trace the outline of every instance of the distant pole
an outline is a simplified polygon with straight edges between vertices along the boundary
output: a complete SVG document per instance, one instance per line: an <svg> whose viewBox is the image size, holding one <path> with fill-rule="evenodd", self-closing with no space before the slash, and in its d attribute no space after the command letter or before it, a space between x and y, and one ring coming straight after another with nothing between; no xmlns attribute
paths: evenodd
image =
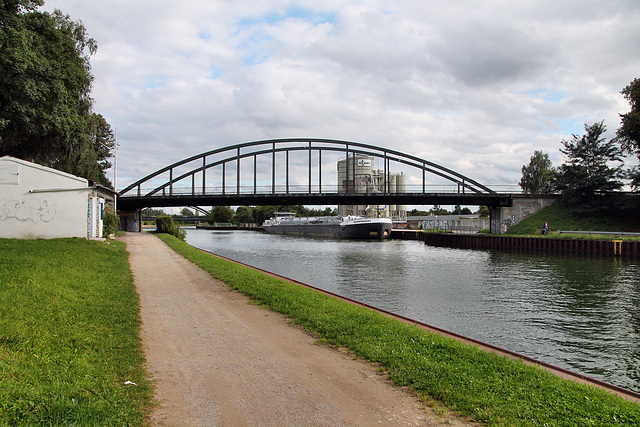
<svg viewBox="0 0 640 427"><path fill-rule="evenodd" d="M117 193L117 150L118 146L117 137L117 127L115 130L115 138L114 159L114 189ZM117 213L117 194L114 198L114 213Z"/></svg>

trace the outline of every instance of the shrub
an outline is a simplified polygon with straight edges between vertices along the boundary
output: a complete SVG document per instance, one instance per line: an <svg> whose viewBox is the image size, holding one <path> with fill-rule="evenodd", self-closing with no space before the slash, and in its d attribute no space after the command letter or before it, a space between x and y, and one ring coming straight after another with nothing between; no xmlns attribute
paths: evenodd
<svg viewBox="0 0 640 427"><path fill-rule="evenodd" d="M167 233L172 235L184 241L186 237L186 232L179 227L173 220L172 216L157 216L156 219L156 227L158 232Z"/></svg>
<svg viewBox="0 0 640 427"><path fill-rule="evenodd" d="M103 232L106 237L111 234L115 234L118 230L119 226L119 219L118 215L114 214L115 213L106 212L103 217Z"/></svg>

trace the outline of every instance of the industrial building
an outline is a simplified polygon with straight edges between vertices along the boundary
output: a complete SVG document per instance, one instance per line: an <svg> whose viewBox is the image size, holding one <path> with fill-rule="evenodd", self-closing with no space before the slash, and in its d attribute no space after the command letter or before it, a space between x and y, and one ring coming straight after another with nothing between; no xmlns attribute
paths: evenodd
<svg viewBox="0 0 640 427"><path fill-rule="evenodd" d="M386 172L375 168L374 157L360 154L354 154L338 161L338 177L339 193L346 193L350 192L370 194L401 193L406 193L406 176L402 172L398 174ZM344 216L349 215L357 215L378 218L390 218L395 222L403 222L407 220L406 205L340 205L338 209L338 215Z"/></svg>

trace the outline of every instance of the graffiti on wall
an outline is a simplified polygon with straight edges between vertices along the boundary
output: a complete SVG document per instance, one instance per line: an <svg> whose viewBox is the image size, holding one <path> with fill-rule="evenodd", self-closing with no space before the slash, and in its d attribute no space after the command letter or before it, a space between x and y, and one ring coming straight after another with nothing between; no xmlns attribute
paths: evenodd
<svg viewBox="0 0 640 427"><path fill-rule="evenodd" d="M14 200L0 199L0 221L5 221L9 219L15 219L22 222L30 221L34 223L44 222L47 223L53 220L56 214L55 205L55 200L49 197L40 199L31 198L23 201Z"/></svg>
<svg viewBox="0 0 640 427"><path fill-rule="evenodd" d="M511 215L507 217L502 220L502 226L508 229L514 226L526 218L532 215L541 209L541 205L533 203L535 204L523 205L516 209L516 214Z"/></svg>

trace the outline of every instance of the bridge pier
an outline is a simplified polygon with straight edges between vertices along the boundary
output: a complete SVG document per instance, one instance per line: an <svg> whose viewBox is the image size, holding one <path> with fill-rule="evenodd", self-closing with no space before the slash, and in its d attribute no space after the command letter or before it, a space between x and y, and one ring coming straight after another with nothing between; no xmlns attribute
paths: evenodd
<svg viewBox="0 0 640 427"><path fill-rule="evenodd" d="M122 231L137 232L141 232L142 228L142 214L140 209L136 210L128 211L118 211L118 215L120 219L120 228Z"/></svg>
<svg viewBox="0 0 640 427"><path fill-rule="evenodd" d="M499 207L492 207L490 210L490 234L501 234L506 231L502 225L503 221L502 220L503 208Z"/></svg>

